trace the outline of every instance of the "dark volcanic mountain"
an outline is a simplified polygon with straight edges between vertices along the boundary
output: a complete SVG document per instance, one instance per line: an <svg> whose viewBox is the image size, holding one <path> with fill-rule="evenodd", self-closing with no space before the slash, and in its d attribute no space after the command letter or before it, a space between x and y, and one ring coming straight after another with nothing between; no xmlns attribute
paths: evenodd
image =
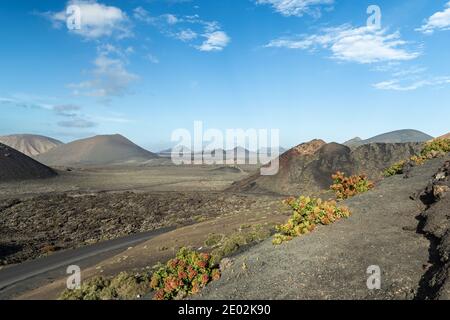
<svg viewBox="0 0 450 320"><path fill-rule="evenodd" d="M424 133L420 131L414 130L399 130L387 133L386 133L373 137L369 139L363 140L359 138L355 138L344 143L347 147L355 147L368 144L375 143L400 143L419 142L423 142L428 141L433 139L433 137Z"/></svg>
<svg viewBox="0 0 450 320"><path fill-rule="evenodd" d="M28 156L35 156L47 152L56 147L64 143L63 142L48 137L37 135L24 134L15 135L3 136L0 137L0 142Z"/></svg>
<svg viewBox="0 0 450 320"><path fill-rule="evenodd" d="M138 146L121 135L103 135L86 139L78 140L58 147L46 153L35 157L41 162L51 166L88 165L102 165L131 164L141 163L158 157L156 155Z"/></svg>
<svg viewBox="0 0 450 320"><path fill-rule="evenodd" d="M259 172L241 181L236 182L229 190L235 192L271 192L288 195L315 194L328 189L332 183L331 175L338 171L342 171L349 175L366 173L370 178L375 180L381 178L383 170L394 163L418 153L421 149L421 144L417 143L395 144L372 144L360 146L353 150L346 146L335 143L326 144L323 140L315 140L295 147L283 154L280 158L280 168L278 174L273 176L262 176Z"/></svg>
<svg viewBox="0 0 450 320"><path fill-rule="evenodd" d="M0 182L11 181L16 181L32 179L48 178L56 176L56 172L14 149L10 147L0 143Z"/></svg>

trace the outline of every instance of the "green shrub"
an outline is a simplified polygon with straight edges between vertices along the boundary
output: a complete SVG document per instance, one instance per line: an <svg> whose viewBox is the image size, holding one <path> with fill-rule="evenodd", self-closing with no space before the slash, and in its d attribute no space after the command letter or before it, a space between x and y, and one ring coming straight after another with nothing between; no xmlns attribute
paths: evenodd
<svg viewBox="0 0 450 320"><path fill-rule="evenodd" d="M310 233L315 229L317 225L328 225L342 218L346 218L351 215L350 211L344 207L337 207L336 201L324 201L317 198L303 197L303 196L297 199L291 198L284 201L293 211L293 214L286 224L275 227L278 232L274 237L273 242L274 245L279 245L284 242L289 241L298 236Z"/></svg>
<svg viewBox="0 0 450 320"><path fill-rule="evenodd" d="M204 287L210 282L220 278L220 271L216 265L211 262L211 255L190 250L186 248L182 248L177 254L175 259L168 261L166 265L160 266L158 270L152 275L151 282L151 288L156 291L154 298L156 300L165 300L182 299L189 295L197 294Z"/></svg>
<svg viewBox="0 0 450 320"><path fill-rule="evenodd" d="M209 234L207 239L205 240L204 245L209 248L213 248L220 244L222 240L223 240L225 236L222 234L216 234L212 233L210 234Z"/></svg>
<svg viewBox="0 0 450 320"><path fill-rule="evenodd" d="M407 162L405 161L400 161L387 168L383 173L383 175L386 177L394 176L395 175L402 174L405 166Z"/></svg>
<svg viewBox="0 0 450 320"><path fill-rule="evenodd" d="M424 164L428 160L440 157L445 156L446 153L450 152L450 139L436 139L426 143L419 155L412 156L409 160L406 160L398 162L386 169L383 173L385 177L393 176L399 174L403 174L405 166L408 164L419 166Z"/></svg>
<svg viewBox="0 0 450 320"><path fill-rule="evenodd" d="M150 274L132 274L123 272L116 276L108 278L106 277L95 277L83 283L80 289L71 290L67 289L60 295L59 300L132 300L147 293L151 290L150 285Z"/></svg>
<svg viewBox="0 0 450 320"><path fill-rule="evenodd" d="M332 176L334 183L330 188L335 192L337 199L341 200L349 198L354 196L358 194L366 192L370 190L374 187L374 183L369 180L365 175L357 175L346 177L344 173L338 172Z"/></svg>
<svg viewBox="0 0 450 320"><path fill-rule="evenodd" d="M240 231L223 238L223 239L216 249L212 250L212 259L214 263L218 263L224 258L231 255L236 252L242 247L248 245L262 241L269 238L272 233L273 227L260 225L257 225L250 228L242 229Z"/></svg>
<svg viewBox="0 0 450 320"><path fill-rule="evenodd" d="M421 153L421 156L428 158L428 159L436 157L450 152L450 139L436 139L426 143Z"/></svg>

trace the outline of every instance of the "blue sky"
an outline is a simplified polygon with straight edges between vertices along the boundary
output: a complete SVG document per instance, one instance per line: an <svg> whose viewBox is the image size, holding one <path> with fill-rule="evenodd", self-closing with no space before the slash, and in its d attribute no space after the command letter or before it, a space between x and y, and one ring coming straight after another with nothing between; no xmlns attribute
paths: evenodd
<svg viewBox="0 0 450 320"><path fill-rule="evenodd" d="M433 135L447 134L450 115L450 2L446 0L387 0L383 1L319 0L169 0L94 1L10 0L0 2L0 71L0 135L19 133L41 134L68 141L97 134L121 133L137 143L155 151L170 146L171 133L178 128L192 129L194 121L201 120L206 128L231 129L235 128L280 129L281 145L290 146L315 138L341 142L356 136L366 138L388 131L406 128L418 129ZM66 24L66 6L77 5L81 12L81 29L69 30ZM381 10L381 25L374 27L367 24L369 5L377 5Z"/></svg>

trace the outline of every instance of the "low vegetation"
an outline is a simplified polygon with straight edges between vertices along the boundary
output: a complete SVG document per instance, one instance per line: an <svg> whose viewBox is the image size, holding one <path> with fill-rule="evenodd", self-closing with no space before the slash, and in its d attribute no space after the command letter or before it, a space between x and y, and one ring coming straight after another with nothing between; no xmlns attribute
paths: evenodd
<svg viewBox="0 0 450 320"><path fill-rule="evenodd" d="M366 192L370 190L374 187L374 183L369 180L365 175L357 175L346 177L344 173L338 172L332 176L334 184L330 187L335 193L338 200L343 200L354 196L358 194Z"/></svg>
<svg viewBox="0 0 450 320"><path fill-rule="evenodd" d="M67 289L60 295L59 299L62 300L131 300L139 298L150 291L150 274L132 274L123 272L114 277L95 277L83 283L80 289L71 290Z"/></svg>
<svg viewBox="0 0 450 320"><path fill-rule="evenodd" d="M156 291L154 298L156 300L179 300L191 295L195 295L210 282L219 279L221 275L218 266L212 262L211 255L207 253L200 253L183 247L177 254L175 259L171 259L167 264L159 267L152 276L150 285L152 289Z"/></svg>
<svg viewBox="0 0 450 320"><path fill-rule="evenodd" d="M240 230L228 236L221 236L219 241L213 241L219 239L218 236L213 234L209 236L204 245L214 243L214 246L208 246L213 249L211 253L213 262L218 263L224 258L229 256L237 252L241 247L252 245L267 239L272 235L273 225L257 225L253 226L242 226Z"/></svg>
<svg viewBox="0 0 450 320"><path fill-rule="evenodd" d="M425 144L424 148L421 153L421 156L428 158L435 158L439 156L445 155L445 154L450 152L450 139L436 139L434 140L429 142Z"/></svg>
<svg viewBox="0 0 450 320"><path fill-rule="evenodd" d="M134 300L147 294L152 290L156 291L154 295L154 300L167 300L182 299L190 295L196 294L210 282L219 279L221 275L218 265L222 259L238 251L242 247L260 242L270 237L274 226L269 224L261 225L253 225L249 224L241 226L237 232L227 236L220 234L209 234L204 244L212 254L198 252L185 248L180 249L175 258L163 265L156 265L154 273L137 274L121 273L114 277L95 277L83 283L80 289L74 290L66 290L60 295L59 300Z"/></svg>
<svg viewBox="0 0 450 320"><path fill-rule="evenodd" d="M383 173L385 177L388 177L400 174L403 174L406 166L409 165L419 166L424 164L428 160L441 157L445 155L450 152L450 139L436 139L426 143L420 154L412 157L408 160L404 160L396 163L390 167L386 169Z"/></svg>
<svg viewBox="0 0 450 320"><path fill-rule="evenodd" d="M284 242L292 240L295 237L310 233L315 229L317 225L328 225L343 218L348 218L351 214L347 208L343 207L338 207L336 201L324 201L318 198L303 197L303 196L297 199L291 198L284 201L293 210L293 214L286 224L275 227L278 233L274 235L273 244L278 246Z"/></svg>
<svg viewBox="0 0 450 320"><path fill-rule="evenodd" d="M403 160L395 163L390 167L385 170L384 169L383 175L386 177L394 176L395 175L402 174L405 166L405 164L408 162Z"/></svg>

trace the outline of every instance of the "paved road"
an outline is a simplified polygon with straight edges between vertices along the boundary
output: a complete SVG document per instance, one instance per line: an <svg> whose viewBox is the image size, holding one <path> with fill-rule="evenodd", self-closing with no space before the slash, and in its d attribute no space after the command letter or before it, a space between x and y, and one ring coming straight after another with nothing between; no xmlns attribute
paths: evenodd
<svg viewBox="0 0 450 320"><path fill-rule="evenodd" d="M176 228L173 227L169 228L164 228L143 233L135 234L122 238L101 242L96 244L75 249L58 252L49 256L29 261L0 270L0 296L4 296L9 287L15 286L32 278L36 278L36 283L42 282L43 278L48 278L49 274L57 269L61 269L59 273L68 266L74 264L86 267L86 264L92 264L99 257L104 257L110 253L116 253L121 250L125 249L167 232L174 230ZM27 283L27 288L31 285Z"/></svg>

